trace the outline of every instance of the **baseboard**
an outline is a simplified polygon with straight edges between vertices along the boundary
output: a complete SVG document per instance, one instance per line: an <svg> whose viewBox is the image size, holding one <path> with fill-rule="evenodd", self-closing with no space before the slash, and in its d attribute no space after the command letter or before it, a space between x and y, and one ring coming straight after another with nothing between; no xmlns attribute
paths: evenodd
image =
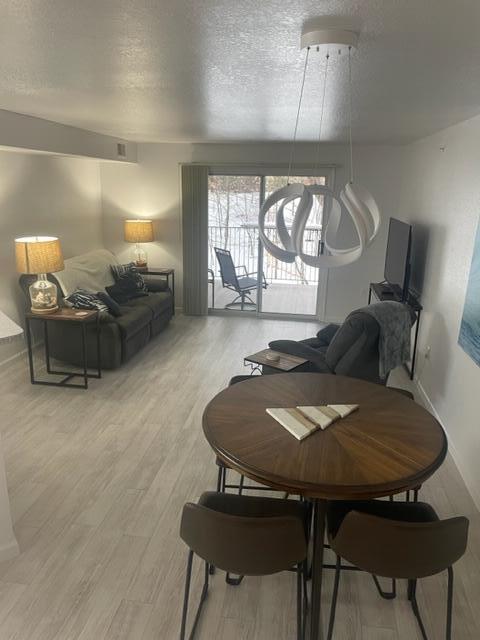
<svg viewBox="0 0 480 640"><path fill-rule="evenodd" d="M15 557L20 553L19 547L17 541L14 539L7 544L0 547L0 563Z"/></svg>
<svg viewBox="0 0 480 640"><path fill-rule="evenodd" d="M475 482L466 468L466 466L463 462L462 458L451 439L446 428L436 410L435 407L429 397L418 378L415 378L414 383L416 387L423 404L434 416L442 426L447 436L448 442L448 448L454 462L478 510L480 511L480 493Z"/></svg>

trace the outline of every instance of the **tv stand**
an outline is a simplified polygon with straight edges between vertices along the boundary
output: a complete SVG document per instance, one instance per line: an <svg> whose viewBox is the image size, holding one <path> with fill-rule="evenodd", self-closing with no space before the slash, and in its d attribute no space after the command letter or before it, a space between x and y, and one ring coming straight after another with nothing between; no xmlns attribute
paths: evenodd
<svg viewBox="0 0 480 640"><path fill-rule="evenodd" d="M404 365L408 373L411 380L413 380L414 376L415 365L420 319L423 308L419 301L417 296L410 291L408 293L407 300L402 300L401 296L397 293L385 282L379 283L370 283L369 289L368 304L371 304L372 299L372 295L379 301L392 301L392 300L406 304L414 311L416 317L412 356L410 366L407 364Z"/></svg>

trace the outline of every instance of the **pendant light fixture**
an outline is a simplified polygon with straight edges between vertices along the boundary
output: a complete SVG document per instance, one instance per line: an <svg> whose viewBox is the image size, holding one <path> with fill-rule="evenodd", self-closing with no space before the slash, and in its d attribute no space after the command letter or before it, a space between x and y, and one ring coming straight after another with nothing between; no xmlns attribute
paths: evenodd
<svg viewBox="0 0 480 640"><path fill-rule="evenodd" d="M304 67L290 156L287 185L271 194L262 205L259 216L259 235L263 245L270 254L282 262L293 263L298 256L306 265L321 268L328 268L346 265L358 259L377 234L381 219L379 210L373 197L365 188L354 182L352 130L352 89L351 56L357 45L358 35L353 31L327 28L310 30L302 34L301 47L306 50ZM325 69L317 154L317 166L319 158L329 64L333 56L340 58L348 57L349 101L349 181L341 191L338 198L328 186L318 185L289 184L295 157L295 147L310 53L312 49L325 57ZM306 225L314 203L314 196L323 196L325 202L327 198L332 199L324 237L327 254L318 255L306 254L303 250L303 238ZM355 245L345 249L336 247L337 235L342 216L350 216L359 239ZM277 205L276 218L276 227L282 247L273 243L265 234L265 219L269 211ZM284 211L285 206L297 202L291 230L286 227Z"/></svg>

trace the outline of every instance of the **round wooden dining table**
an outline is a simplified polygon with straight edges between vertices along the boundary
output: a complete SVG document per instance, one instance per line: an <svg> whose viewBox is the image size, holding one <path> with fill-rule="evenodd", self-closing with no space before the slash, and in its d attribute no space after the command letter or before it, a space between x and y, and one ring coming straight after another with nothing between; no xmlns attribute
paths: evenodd
<svg viewBox="0 0 480 640"><path fill-rule="evenodd" d="M345 500L368 499L393 495L418 486L428 479L442 463L447 453L447 439L439 422L422 407L398 392L379 385L348 377L313 373L284 373L255 377L227 388L213 398L204 410L203 427L206 438L218 457L234 470L263 485L311 499L313 504L312 602L309 619L309 639L314 640L321 638L321 592L326 505L328 500ZM304 405L318 406L325 404L359 404L358 410L323 430L318 430L300 442L266 412L267 408L291 408Z"/></svg>

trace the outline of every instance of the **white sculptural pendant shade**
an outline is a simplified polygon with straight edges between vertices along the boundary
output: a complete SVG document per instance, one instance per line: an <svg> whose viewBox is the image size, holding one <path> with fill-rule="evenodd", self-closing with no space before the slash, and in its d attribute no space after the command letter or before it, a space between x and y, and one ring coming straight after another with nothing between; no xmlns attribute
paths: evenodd
<svg viewBox="0 0 480 640"><path fill-rule="evenodd" d="M371 194L365 188L348 183L338 198L328 186L319 185L290 184L276 191L267 198L260 210L259 219L259 235L265 249L279 261L292 263L297 256L307 265L320 268L331 268L349 264L358 259L377 234L380 224L380 212ZM313 255L304 253L303 248L304 231L311 212L315 195L323 195L324 199L331 198L331 205L324 237L328 255ZM348 248L337 248L337 235L342 215L350 217L357 233L358 243ZM265 234L265 219L269 211L280 202L276 215L276 229L282 246L276 245ZM291 231L288 230L285 221L284 210L286 205L299 200L296 207Z"/></svg>
<svg viewBox="0 0 480 640"><path fill-rule="evenodd" d="M358 34L351 31L318 25L316 28L308 29L302 34L301 48L307 48L289 166L287 185L271 194L265 201L259 212L259 234L262 244L269 253L280 261L292 263L297 257L310 267L329 268L343 266L358 260L368 245L373 241L379 230L381 218L379 209L373 197L364 187L353 183L352 112L351 50L356 47ZM325 74L318 143L320 144L325 101L329 60L334 51L341 57L346 51L348 56L348 70L350 90L349 121L350 179L337 197L329 187L322 185L289 184L299 119L310 49L326 50L325 65ZM326 224L323 237L327 254L315 255L304 253L304 232L317 194L324 197L324 217ZM351 219L357 235L357 243L347 248L338 247L338 233L342 217ZM277 207L275 225L278 237L281 245L274 244L265 234L265 219L272 207ZM286 205L295 203L297 199L291 230L287 229L284 212Z"/></svg>

